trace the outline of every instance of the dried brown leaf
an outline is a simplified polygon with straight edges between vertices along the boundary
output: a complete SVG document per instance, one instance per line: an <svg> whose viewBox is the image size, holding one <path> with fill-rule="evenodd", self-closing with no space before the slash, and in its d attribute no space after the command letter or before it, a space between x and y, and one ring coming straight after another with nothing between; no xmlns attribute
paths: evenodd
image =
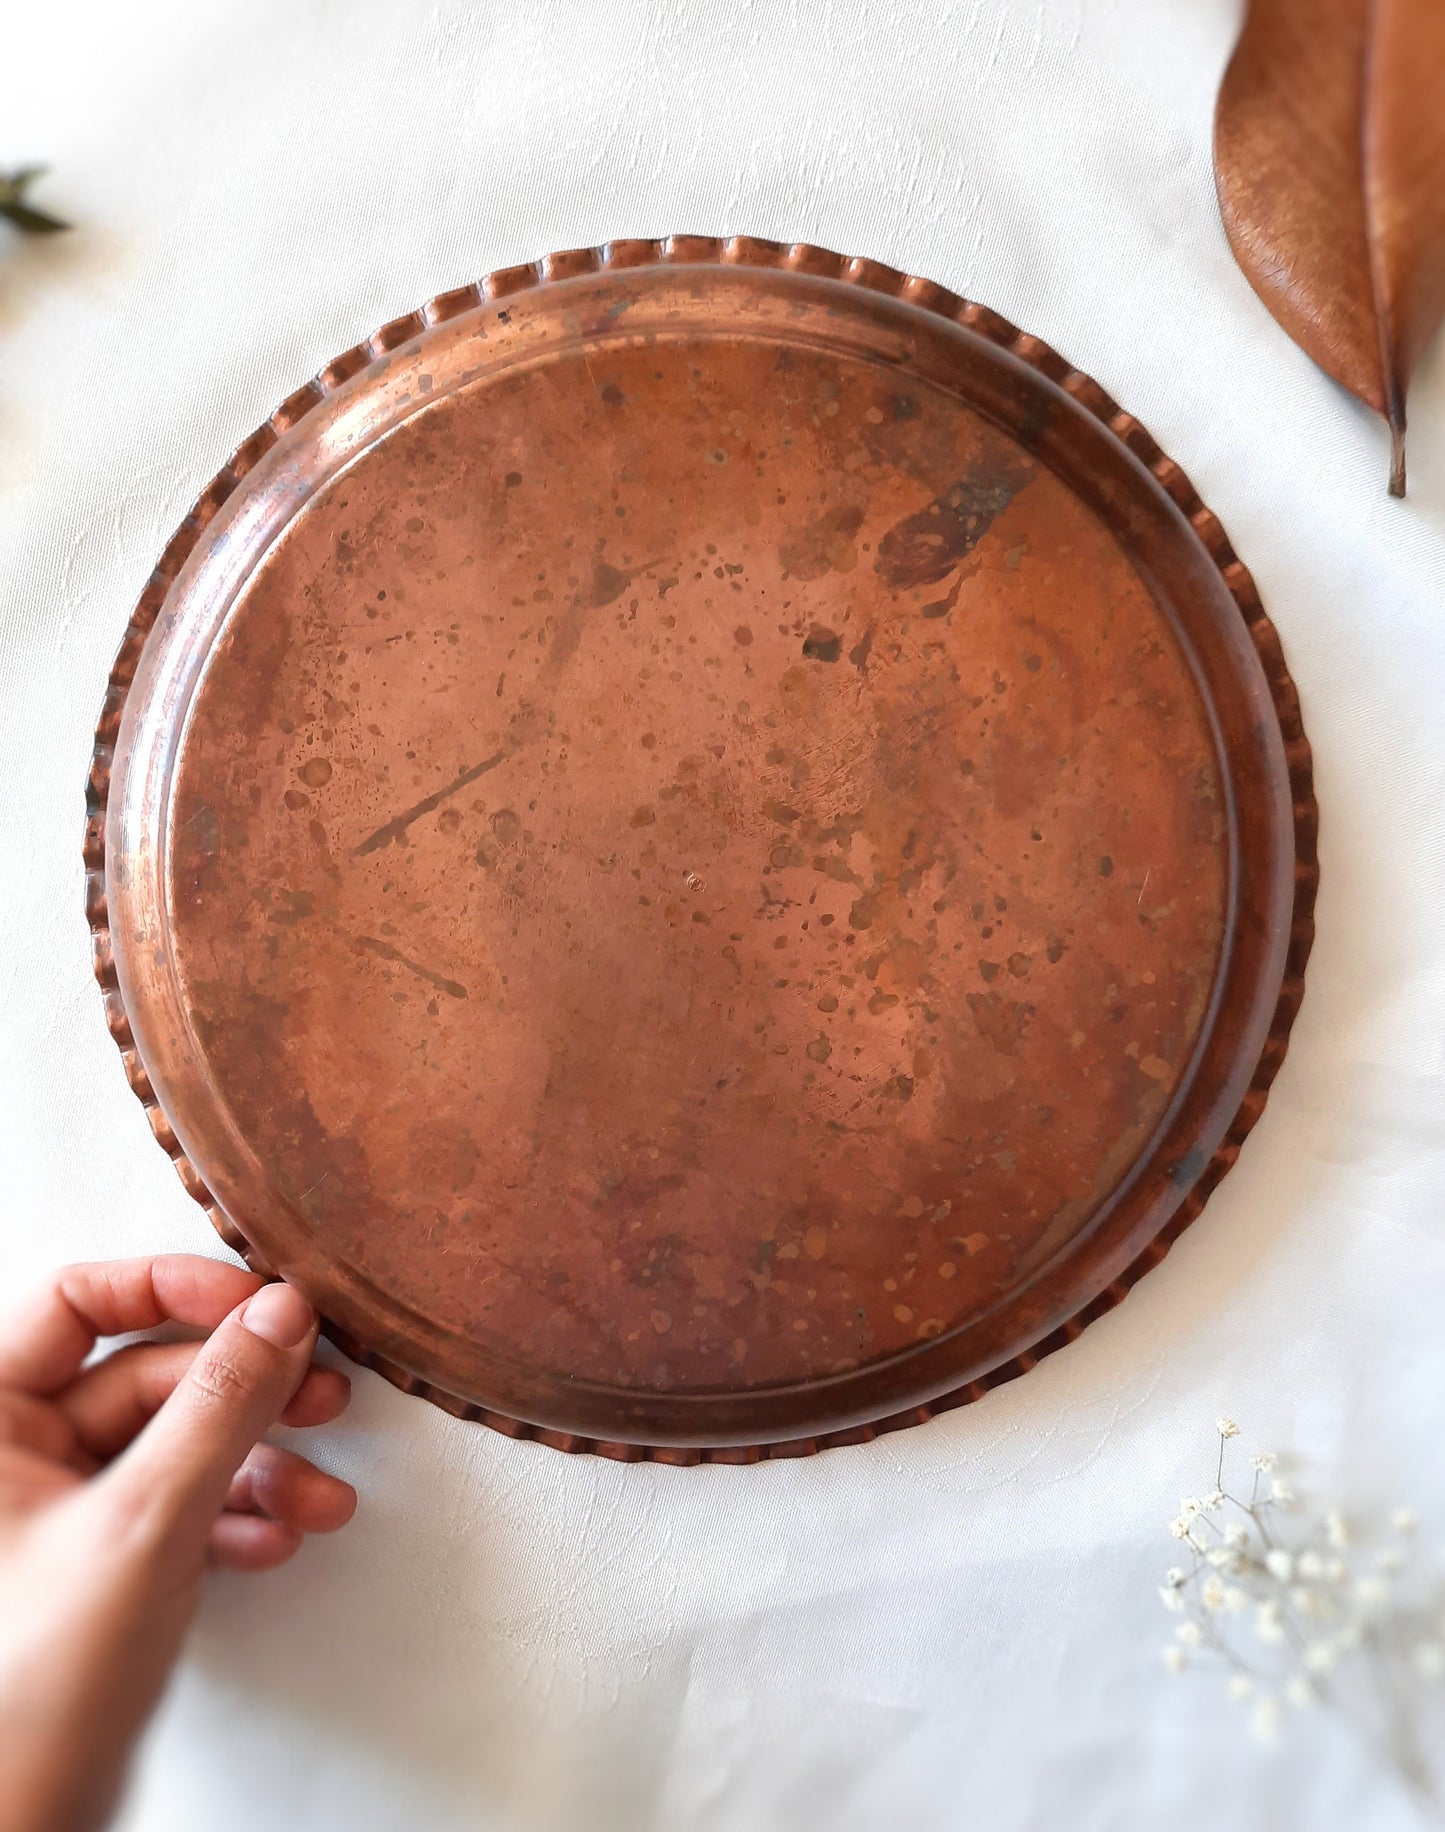
<svg viewBox="0 0 1445 1832"><path fill-rule="evenodd" d="M1221 89L1215 123L1215 168L1221 211L1233 253L1253 287L1284 330L1331 376L1388 420L1392 434L1391 493L1404 495L1405 396L1415 365L1445 311L1445 0L1253 0Z"/></svg>

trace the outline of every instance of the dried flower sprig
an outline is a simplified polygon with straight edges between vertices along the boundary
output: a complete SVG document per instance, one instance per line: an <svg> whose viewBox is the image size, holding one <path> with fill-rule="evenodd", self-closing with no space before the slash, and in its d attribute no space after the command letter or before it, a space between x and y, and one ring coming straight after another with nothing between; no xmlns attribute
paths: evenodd
<svg viewBox="0 0 1445 1832"><path fill-rule="evenodd" d="M34 234L50 234L67 230L71 225L38 208L26 200L29 189L48 169L43 166L31 166L0 174L0 215L24 232Z"/></svg>
<svg viewBox="0 0 1445 1832"><path fill-rule="evenodd" d="M1180 1619L1162 1658L1172 1674L1212 1665L1224 1674L1230 1698L1250 1708L1256 1734L1269 1741L1278 1735L1287 1707L1302 1710L1321 1705L1339 1708L1426 1808L1439 1805L1419 1723L1420 1683L1445 1679L1445 1601L1437 1576L1410 1555L1418 1522L1412 1509L1395 1510L1388 1544L1362 1548L1339 1509L1285 1518L1297 1505L1293 1486L1275 1472L1278 1458L1268 1450L1251 1456L1249 1492L1238 1496L1226 1487L1226 1451L1240 1430L1231 1418L1216 1420L1219 1448L1213 1489L1182 1500L1168 1530L1188 1562L1169 1568L1159 1594L1165 1608Z"/></svg>

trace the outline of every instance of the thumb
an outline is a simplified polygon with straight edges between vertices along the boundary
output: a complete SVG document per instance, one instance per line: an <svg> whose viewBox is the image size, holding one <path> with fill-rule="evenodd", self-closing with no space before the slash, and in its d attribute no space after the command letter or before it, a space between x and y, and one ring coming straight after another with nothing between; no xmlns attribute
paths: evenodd
<svg viewBox="0 0 1445 1832"><path fill-rule="evenodd" d="M206 1341L171 1395L126 1451L96 1481L146 1539L203 1547L211 1526L222 1509L232 1477L260 1437L277 1420L308 1371L317 1335L318 1315L296 1290L280 1282L266 1285L227 1316Z"/></svg>

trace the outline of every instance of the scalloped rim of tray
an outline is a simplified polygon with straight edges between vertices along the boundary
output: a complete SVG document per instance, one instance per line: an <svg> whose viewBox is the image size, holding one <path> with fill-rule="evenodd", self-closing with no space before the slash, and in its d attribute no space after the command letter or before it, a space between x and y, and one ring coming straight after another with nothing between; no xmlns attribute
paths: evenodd
<svg viewBox="0 0 1445 1832"><path fill-rule="evenodd" d="M599 271L656 265L777 268L830 278L894 297L957 322L1023 360L1083 406L1148 469L1189 522L1237 605L1267 679L1288 763L1296 846L1295 897L1285 972L1270 1032L1248 1090L1217 1151L1164 1227L1103 1292L1026 1350L951 1392L878 1421L801 1439L735 1448L658 1446L600 1440L525 1423L449 1394L370 1349L327 1321L322 1331L349 1358L450 1413L566 1452L591 1452L623 1461L750 1463L866 1441L970 1402L1032 1368L1039 1359L1078 1337L1086 1325L1121 1302L1197 1216L1258 1120L1288 1045L1314 933L1318 822L1310 748L1302 724L1297 691L1251 575L1184 473L1135 418L1043 341L1020 330L997 313L930 282L866 259L845 257L809 244L680 235L658 240L619 240L496 271L473 284L441 294L418 310L384 325L287 398L217 473L173 536L141 594L114 663L96 736L88 793L84 854L95 972L130 1086L144 1105L153 1133L225 1243L263 1275L270 1271L217 1202L180 1146L141 1061L117 981L108 919L105 864L105 829L111 770L121 719L144 645L171 586L206 526L262 455L328 396L373 362L434 326L510 295Z"/></svg>

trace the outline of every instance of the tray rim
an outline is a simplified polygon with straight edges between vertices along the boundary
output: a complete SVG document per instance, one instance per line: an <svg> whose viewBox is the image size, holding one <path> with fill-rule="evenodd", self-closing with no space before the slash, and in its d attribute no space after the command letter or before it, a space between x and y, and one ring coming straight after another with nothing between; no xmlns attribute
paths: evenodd
<svg viewBox="0 0 1445 1832"><path fill-rule="evenodd" d="M179 573L213 517L270 448L351 378L419 334L508 296L586 275L643 266L775 268L835 280L884 294L956 322L1025 363L1067 393L1146 468L1186 518L1237 607L1259 660L1278 723L1288 772L1295 842L1294 900L1284 971L1274 1017L1248 1089L1217 1150L1172 1215L1132 1261L1102 1292L1028 1348L952 1391L877 1421L781 1442L742 1446L659 1446L594 1438L524 1422L447 1392L325 1320L322 1331L347 1357L451 1414L567 1452L588 1452L623 1461L751 1463L866 1441L968 1403L1028 1370L1118 1303L1195 1219L1257 1121L1288 1045L1314 932L1318 820L1309 743L1303 729L1297 691L1251 575L1182 470L1131 414L1048 345L987 308L934 283L869 260L845 257L809 243L678 235L660 239L617 240L493 272L390 322L335 359L281 404L219 470L171 539L141 593L112 668L96 736L88 786L84 856L94 969L103 993L107 1023L155 1136L226 1245L264 1275L271 1270L213 1196L176 1137L139 1055L117 977L107 906L105 850L110 781L121 720L145 642Z"/></svg>

